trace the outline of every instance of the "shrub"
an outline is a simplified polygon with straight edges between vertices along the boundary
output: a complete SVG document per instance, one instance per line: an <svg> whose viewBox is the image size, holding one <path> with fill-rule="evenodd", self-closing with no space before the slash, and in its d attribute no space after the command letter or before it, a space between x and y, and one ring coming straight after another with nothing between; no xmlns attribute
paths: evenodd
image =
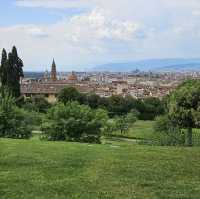
<svg viewBox="0 0 200 199"><path fill-rule="evenodd" d="M67 87L63 89L59 92L58 97L58 101L65 104L68 102L76 101L80 101L78 100L80 99L84 101L83 96L76 88L72 87Z"/></svg>
<svg viewBox="0 0 200 199"><path fill-rule="evenodd" d="M106 122L105 127L104 125L104 130L103 131L105 135L110 135L114 132L117 131L117 123L116 119L108 119Z"/></svg>
<svg viewBox="0 0 200 199"><path fill-rule="evenodd" d="M156 122L154 127L155 131L155 143L157 144L169 146L182 145L186 144L185 143L185 135L184 131L182 131L174 121L170 119L168 115L164 115L156 118Z"/></svg>
<svg viewBox="0 0 200 199"><path fill-rule="evenodd" d="M27 113L24 110L17 107L16 106L14 102L14 99L8 94L3 93L3 96L1 92L0 97L0 137L12 138L27 139L31 137L30 118Z"/></svg>
<svg viewBox="0 0 200 199"><path fill-rule="evenodd" d="M124 133L126 133L130 128L137 120L136 112L132 112L130 113L126 114L128 115L120 116L119 118L119 116L115 118L116 122L116 126L119 131L120 129L121 134Z"/></svg>
<svg viewBox="0 0 200 199"><path fill-rule="evenodd" d="M59 140L67 141L71 141L90 142L100 143L101 132L105 122L107 115L105 111L101 110L93 110L87 106L78 104L78 102L69 102L65 104L65 105L61 103L51 108L42 124L43 138L54 141Z"/></svg>
<svg viewBox="0 0 200 199"><path fill-rule="evenodd" d="M26 98L24 105L22 107L27 110L30 111L34 111L42 113L46 113L51 106L47 100L44 97L38 96L34 97L31 98L27 99Z"/></svg>

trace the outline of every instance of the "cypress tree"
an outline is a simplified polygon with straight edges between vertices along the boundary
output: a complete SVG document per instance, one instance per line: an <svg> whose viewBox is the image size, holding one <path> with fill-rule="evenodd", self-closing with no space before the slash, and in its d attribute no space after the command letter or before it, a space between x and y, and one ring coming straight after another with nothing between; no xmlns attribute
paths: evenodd
<svg viewBox="0 0 200 199"><path fill-rule="evenodd" d="M13 89L13 94L15 97L19 97L20 95L20 82L21 76L22 78L24 76L23 71L23 63L22 61L18 56L17 50L15 46L14 46L12 50L12 64L13 78L14 84L12 85Z"/></svg>
<svg viewBox="0 0 200 199"><path fill-rule="evenodd" d="M7 84L7 53L5 49L3 49L2 52L2 56L0 68L0 77L1 85L4 86Z"/></svg>
<svg viewBox="0 0 200 199"><path fill-rule="evenodd" d="M11 94L15 97L17 98L20 97L20 80L22 76L23 78L23 63L21 59L18 56L17 50L15 46L12 48L12 52L9 53L7 58L7 54L5 50L6 49L3 49L2 56L0 71L0 77L2 86L6 86Z"/></svg>

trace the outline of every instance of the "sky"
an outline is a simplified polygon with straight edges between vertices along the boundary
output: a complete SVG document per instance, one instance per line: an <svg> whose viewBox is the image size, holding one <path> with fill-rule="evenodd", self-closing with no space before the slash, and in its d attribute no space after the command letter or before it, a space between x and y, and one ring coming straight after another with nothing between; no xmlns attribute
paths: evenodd
<svg viewBox="0 0 200 199"><path fill-rule="evenodd" d="M24 62L25 70L32 71L43 71L50 68L53 58L55 59L58 70L62 71L79 70L84 70L101 64L115 62L125 62L137 60L159 58L193 58L200 57L200 0L0 0L0 49L5 48L8 52L14 44L18 49L19 54Z"/></svg>

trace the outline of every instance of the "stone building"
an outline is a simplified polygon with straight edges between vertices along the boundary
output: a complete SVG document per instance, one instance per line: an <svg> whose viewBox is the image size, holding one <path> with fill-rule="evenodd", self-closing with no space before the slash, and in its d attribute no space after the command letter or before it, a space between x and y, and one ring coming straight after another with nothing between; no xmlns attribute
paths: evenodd
<svg viewBox="0 0 200 199"><path fill-rule="evenodd" d="M45 72L44 77L44 78L39 81L35 82L31 82L27 84L21 84L21 92L23 96L27 98L29 97L40 96L44 97L51 103L55 103L57 98L58 93L64 88L70 86L70 87L74 87L81 92L84 93L94 92L95 88L93 88L93 87L78 81L78 79L74 71L65 79L67 80L58 80L57 75L57 71L55 62L54 59L51 68L51 72L49 76L48 72Z"/></svg>
<svg viewBox="0 0 200 199"><path fill-rule="evenodd" d="M53 81L57 81L57 76L56 65L54 59L53 60L51 71L51 80Z"/></svg>

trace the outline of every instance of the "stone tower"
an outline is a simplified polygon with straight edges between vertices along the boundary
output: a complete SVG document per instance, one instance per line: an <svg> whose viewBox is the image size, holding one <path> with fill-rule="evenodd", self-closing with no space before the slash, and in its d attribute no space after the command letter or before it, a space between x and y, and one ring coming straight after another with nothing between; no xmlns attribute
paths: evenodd
<svg viewBox="0 0 200 199"><path fill-rule="evenodd" d="M56 65L54 59L53 60L51 71L51 79L52 81L56 81L57 79Z"/></svg>

